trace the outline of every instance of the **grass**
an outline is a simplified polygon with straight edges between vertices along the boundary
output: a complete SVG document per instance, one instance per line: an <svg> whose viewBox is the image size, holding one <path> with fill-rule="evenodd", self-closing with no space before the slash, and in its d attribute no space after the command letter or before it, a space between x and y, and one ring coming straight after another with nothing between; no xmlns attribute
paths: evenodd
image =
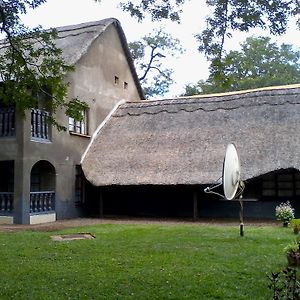
<svg viewBox="0 0 300 300"><path fill-rule="evenodd" d="M125 224L104 224L91 227L70 229L58 232L27 232L0 233L0 255L1 259L0 278L0 299L106 299L265 299L271 299L271 293L268 289L267 274L282 269L287 263L282 249L295 238L291 229L276 227L245 227L245 236L240 238L238 227L191 224L174 225L160 224L137 225ZM50 239L50 235L76 232L90 232L97 237L92 240L83 240L55 242Z"/></svg>

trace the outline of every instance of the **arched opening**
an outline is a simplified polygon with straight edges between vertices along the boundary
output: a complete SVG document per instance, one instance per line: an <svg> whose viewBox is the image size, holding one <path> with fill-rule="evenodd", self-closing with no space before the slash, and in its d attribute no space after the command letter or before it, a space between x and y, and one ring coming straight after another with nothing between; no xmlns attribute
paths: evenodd
<svg viewBox="0 0 300 300"><path fill-rule="evenodd" d="M56 175L54 166L48 161L43 160L38 162L33 166L31 171L30 192L30 213L44 212L55 211L55 179Z"/></svg>
<svg viewBox="0 0 300 300"><path fill-rule="evenodd" d="M13 209L14 187L14 161L0 161L0 210L2 214L11 213Z"/></svg>

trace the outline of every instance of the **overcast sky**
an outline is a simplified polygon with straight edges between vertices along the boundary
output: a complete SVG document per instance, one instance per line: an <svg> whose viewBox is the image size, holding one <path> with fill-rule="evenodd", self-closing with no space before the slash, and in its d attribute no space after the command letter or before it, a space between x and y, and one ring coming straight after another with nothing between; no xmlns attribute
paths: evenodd
<svg viewBox="0 0 300 300"><path fill-rule="evenodd" d="M205 17L209 12L205 4L205 0L192 0L186 1L180 25L172 22L154 22L146 21L141 24L116 7L119 1L111 0L102 0L102 3L97 3L93 0L48 0L45 4L23 16L22 20L27 25L31 27L41 25L45 28L55 27L99 20L110 17L117 18L121 23L123 29L129 42L136 40L145 35L152 32L154 28L162 26L167 32L172 33L173 37L179 39L186 52L178 58L168 60L168 64L174 69L174 73L173 77L176 82L173 86L169 94L171 96L181 93L185 84L190 83L194 83L201 79L206 79L208 75L208 64L203 56L197 50L197 43L194 37L195 34L200 32L205 27ZM283 38L273 40L280 42L290 43L300 48L299 32L291 28ZM240 42L244 40L246 34L237 34L226 43L228 49L237 49ZM255 34L266 35L268 33L259 32Z"/></svg>

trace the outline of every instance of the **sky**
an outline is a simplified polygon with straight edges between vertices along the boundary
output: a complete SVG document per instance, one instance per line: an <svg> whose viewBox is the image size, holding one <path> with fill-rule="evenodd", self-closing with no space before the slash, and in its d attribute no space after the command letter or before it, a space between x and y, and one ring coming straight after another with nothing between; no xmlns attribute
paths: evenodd
<svg viewBox="0 0 300 300"><path fill-rule="evenodd" d="M198 33L205 27L205 18L209 11L204 0L187 0L184 6L180 24L169 21L159 22L151 22L149 19L142 23L139 23L127 13L123 12L120 8L117 8L119 1L113 0L103 0L97 3L93 0L47 0L47 2L36 9L30 11L22 17L22 21L29 27L34 27L40 25L44 28L56 27L70 25L99 20L106 18L113 17L119 20L129 42L134 41L152 32L154 28L162 28L176 38L180 40L182 46L185 50L183 54L176 58L167 58L166 65L174 70L173 77L175 83L171 86L170 91L167 96L175 96L183 92L185 84L195 83L201 79L207 79L209 72L209 64L203 55L198 52L198 45L194 35ZM292 44L296 47L300 48L299 31L296 30L294 24L290 24L290 28L285 36L274 39L274 41ZM236 33L231 39L226 41L226 50L238 49L239 45L245 38L245 33ZM248 33L248 35L268 35L268 32L257 31Z"/></svg>

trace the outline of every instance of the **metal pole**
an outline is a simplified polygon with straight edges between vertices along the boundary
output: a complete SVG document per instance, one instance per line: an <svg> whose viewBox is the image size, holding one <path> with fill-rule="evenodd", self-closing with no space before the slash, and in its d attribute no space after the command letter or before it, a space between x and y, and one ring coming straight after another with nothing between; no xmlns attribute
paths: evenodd
<svg viewBox="0 0 300 300"><path fill-rule="evenodd" d="M243 201L241 196L239 200L240 206L240 236L244 236L244 230L243 215Z"/></svg>

